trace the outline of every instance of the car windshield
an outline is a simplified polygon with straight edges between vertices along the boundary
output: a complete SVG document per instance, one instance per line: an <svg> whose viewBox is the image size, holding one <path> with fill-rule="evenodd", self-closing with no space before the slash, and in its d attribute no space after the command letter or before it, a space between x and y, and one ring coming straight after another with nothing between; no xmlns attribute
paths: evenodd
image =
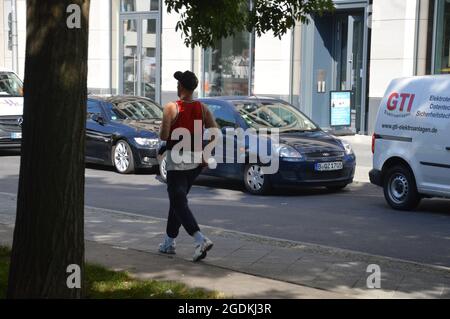
<svg viewBox="0 0 450 319"><path fill-rule="evenodd" d="M113 105L110 110L111 120L150 120L161 119L163 114L162 110L155 104L149 101L143 100L135 100L133 101L127 101L117 104Z"/></svg>
<svg viewBox="0 0 450 319"><path fill-rule="evenodd" d="M264 101L260 102L252 101L238 101L233 102L237 110L245 121L250 127L258 129L265 128L278 128L282 132L297 131L301 132L306 131L317 131L318 127L304 115L293 107L284 103L276 101Z"/></svg>
<svg viewBox="0 0 450 319"><path fill-rule="evenodd" d="M18 77L18 76L11 72L3 72L1 73L0 74L0 96L15 97L22 97L23 95L23 86L22 82Z"/></svg>

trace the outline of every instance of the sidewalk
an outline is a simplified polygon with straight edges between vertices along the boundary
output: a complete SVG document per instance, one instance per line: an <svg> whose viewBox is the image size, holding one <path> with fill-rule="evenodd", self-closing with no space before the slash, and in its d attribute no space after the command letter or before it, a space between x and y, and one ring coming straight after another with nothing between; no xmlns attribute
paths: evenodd
<svg viewBox="0 0 450 319"><path fill-rule="evenodd" d="M342 297L338 294L269 279L257 277L201 263L195 264L181 258L171 258L160 255L154 252L147 252L110 245L87 240L85 244L85 253L87 262L98 264L117 271L126 271L136 278L143 280L160 280L181 282L192 288L200 288L218 291L226 298L246 298L250 299L267 298L293 298L297 299L318 298L336 299ZM13 227L0 224L0 245L11 245Z"/></svg>
<svg viewBox="0 0 450 319"><path fill-rule="evenodd" d="M364 135L354 135L352 136L340 136L337 138L347 141L352 147L356 156L357 165L355 174L354 181L359 182L369 183L369 172L372 168L373 164L373 158L371 149L372 141L372 137Z"/></svg>
<svg viewBox="0 0 450 319"><path fill-rule="evenodd" d="M203 263L195 264L190 261L193 250L192 239L183 234L177 242L177 255L173 257L163 256L155 251L164 234L165 220L102 209L86 207L86 256L88 261L98 263L117 270L126 270L140 278L179 281L195 287L217 290L235 298L450 298L450 268L425 265L338 249L270 238L203 226L203 230L215 242L215 246ZM0 244L11 244L15 210L15 196L0 193ZM370 274L365 271L370 264L378 264L381 269L381 289L367 289L366 281Z"/></svg>

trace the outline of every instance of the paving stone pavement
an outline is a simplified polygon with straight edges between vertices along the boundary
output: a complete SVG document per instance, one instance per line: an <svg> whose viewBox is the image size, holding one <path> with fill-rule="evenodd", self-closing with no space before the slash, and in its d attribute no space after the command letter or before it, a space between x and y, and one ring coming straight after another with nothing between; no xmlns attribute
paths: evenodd
<svg viewBox="0 0 450 319"><path fill-rule="evenodd" d="M193 240L182 231L177 242L177 255L168 257L157 252L157 247L164 235L166 220L91 207L85 207L85 236L88 243L88 259L117 268L118 264L113 262L112 255L118 260L127 259L128 270L142 269L141 274L149 277L183 281L193 285L217 289L229 293L235 297L270 298L423 298L450 298L450 269L339 249L248 234L212 227L202 226L202 230L216 244L205 260L198 265L191 262L191 256L193 252ZM0 193L0 244L11 244L15 213L16 196ZM367 272L367 267L374 264L381 268L381 289L371 289L367 288L367 278L372 274ZM228 280L222 281L215 277L196 275L192 277L181 275L194 271L198 267L206 267L209 272L226 272ZM256 287L260 287L260 293L256 293L254 289L243 287L239 282L231 283L230 278L240 276L240 280L246 280ZM263 289L276 285L281 285L278 291ZM146 259L148 265L153 265L145 271L145 264L139 259ZM136 266L128 255L134 255ZM161 268L161 272L147 270ZM113 250L103 254L97 252L109 250ZM119 252L128 256L120 256Z"/></svg>

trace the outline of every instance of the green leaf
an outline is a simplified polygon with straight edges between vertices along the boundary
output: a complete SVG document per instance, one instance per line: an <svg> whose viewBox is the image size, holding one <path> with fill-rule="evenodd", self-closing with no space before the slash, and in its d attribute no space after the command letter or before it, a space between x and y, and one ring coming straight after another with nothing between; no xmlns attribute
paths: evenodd
<svg viewBox="0 0 450 319"><path fill-rule="evenodd" d="M185 38L184 42L186 46L212 47L216 41L243 31L249 32L254 31L257 36L270 32L275 36L279 38L298 23L307 23L309 15L316 14L321 15L334 10L333 0L253 0L253 5L251 9L247 0L165 0L168 13L174 12L181 15L175 27L176 32L180 30Z"/></svg>

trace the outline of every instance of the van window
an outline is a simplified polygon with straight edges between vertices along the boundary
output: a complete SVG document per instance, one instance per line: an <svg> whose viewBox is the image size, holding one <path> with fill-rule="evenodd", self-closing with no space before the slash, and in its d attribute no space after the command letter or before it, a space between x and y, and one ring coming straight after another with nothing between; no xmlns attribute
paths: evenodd
<svg viewBox="0 0 450 319"><path fill-rule="evenodd" d="M14 73L10 72L3 72L1 73L0 74L0 97L22 97L23 95L23 85L20 79Z"/></svg>

